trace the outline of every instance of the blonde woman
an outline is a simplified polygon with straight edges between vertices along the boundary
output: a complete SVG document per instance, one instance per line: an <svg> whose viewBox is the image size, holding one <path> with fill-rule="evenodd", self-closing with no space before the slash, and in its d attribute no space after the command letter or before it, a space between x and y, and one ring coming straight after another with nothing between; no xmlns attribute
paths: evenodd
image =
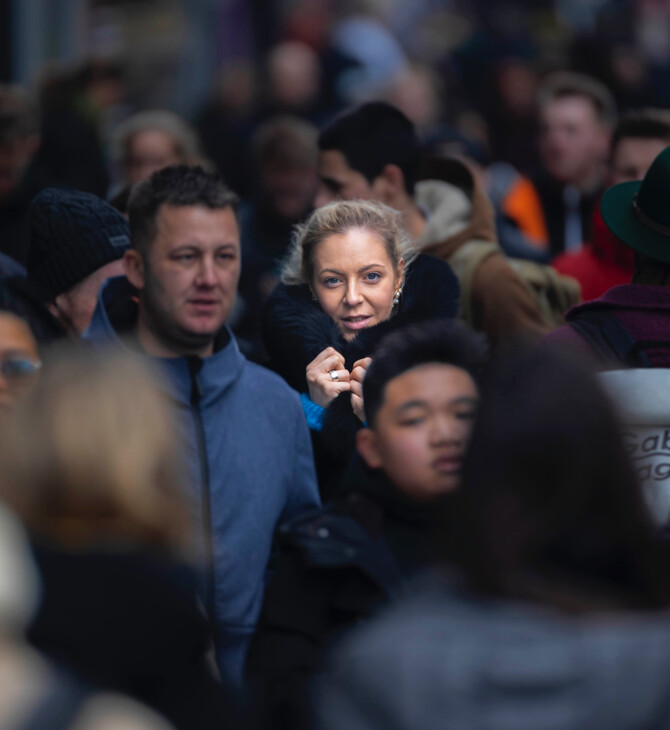
<svg viewBox="0 0 670 730"><path fill-rule="evenodd" d="M209 628L196 603L194 573L188 565L186 548L190 538L188 511L182 500L183 474L178 441L172 429L169 406L156 387L157 375L138 357L117 351L94 352L68 349L53 354L34 389L16 408L0 443L0 493L23 518L29 530L43 585L43 600L28 636L38 649L88 683L132 695L167 716L177 728L213 728L227 720L227 704L207 665L206 656L210 643Z"/></svg>
<svg viewBox="0 0 670 730"><path fill-rule="evenodd" d="M355 433L365 420L362 398L362 382L375 347L384 335L401 327L429 320L457 316L459 288L456 278L448 265L432 257L417 254L397 212L378 202L357 200L334 202L316 210L304 224L296 228L293 243L282 271L282 280L268 301L264 319L264 340L271 366L301 393L310 428L319 434L314 440L322 496L328 497L354 449Z"/></svg>

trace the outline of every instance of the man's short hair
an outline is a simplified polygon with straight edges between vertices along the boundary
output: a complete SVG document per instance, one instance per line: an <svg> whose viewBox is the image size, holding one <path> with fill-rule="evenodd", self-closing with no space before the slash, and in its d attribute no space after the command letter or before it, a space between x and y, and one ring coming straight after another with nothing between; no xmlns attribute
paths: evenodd
<svg viewBox="0 0 670 730"><path fill-rule="evenodd" d="M629 112L622 117L614 130L611 147L613 153L621 140L626 138L649 139L657 139L666 141L670 146L670 111L664 109L646 108Z"/></svg>
<svg viewBox="0 0 670 730"><path fill-rule="evenodd" d="M616 124L617 114L617 109L614 97L606 85L592 77L585 74L570 72L557 72L547 77L540 87L538 94L538 102L541 107L557 99L576 96L586 98L593 106L600 122L611 128Z"/></svg>
<svg viewBox="0 0 670 730"><path fill-rule="evenodd" d="M156 235L156 218L161 205L176 206L202 206L214 210L231 207L237 217L238 196L228 188L220 175L210 172L199 166L175 165L161 169L148 178L135 186L130 196L128 210L132 246L144 256L148 251Z"/></svg>
<svg viewBox="0 0 670 730"><path fill-rule="evenodd" d="M0 84L0 146L6 146L11 144L15 141L37 133L39 129L39 117L36 105L27 91L19 86Z"/></svg>
<svg viewBox="0 0 670 730"><path fill-rule="evenodd" d="M385 165L396 164L404 174L405 188L409 194L413 194L420 157L420 143L413 123L399 110L386 102L377 101L366 103L340 115L324 128L319 137L318 144L321 151L337 150L342 153L350 167L359 172L371 183L381 174Z"/></svg>
<svg viewBox="0 0 670 730"><path fill-rule="evenodd" d="M472 330L460 320L453 319L429 322L404 328L384 338L375 352L363 382L363 393L366 418L370 427L374 429L377 416L384 402L386 385L392 380L415 367L435 363L449 365L466 370L477 382L488 357L488 349L484 336Z"/></svg>

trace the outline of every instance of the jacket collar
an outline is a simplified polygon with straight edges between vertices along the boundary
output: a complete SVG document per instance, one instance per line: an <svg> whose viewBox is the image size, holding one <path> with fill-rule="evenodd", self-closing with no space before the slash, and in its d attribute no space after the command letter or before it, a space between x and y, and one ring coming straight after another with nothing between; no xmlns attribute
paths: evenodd
<svg viewBox="0 0 670 730"><path fill-rule="evenodd" d="M167 358L152 357L168 373L170 381L168 388L170 396L181 402L190 403L192 372L195 373L200 391L200 404L204 407L218 399L240 376L246 362L231 331L226 327L227 338L223 338L227 343L208 357L200 358L196 356ZM97 306L90 326L83 337L97 342L122 344L132 350L141 349L133 331L137 318L137 293L124 276L107 280L100 289Z"/></svg>
<svg viewBox="0 0 670 730"><path fill-rule="evenodd" d="M614 286L597 299L573 307L566 314L566 320L569 321L575 317L582 311L596 309L616 309L661 311L670 311L670 287L638 284L624 284L622 285Z"/></svg>

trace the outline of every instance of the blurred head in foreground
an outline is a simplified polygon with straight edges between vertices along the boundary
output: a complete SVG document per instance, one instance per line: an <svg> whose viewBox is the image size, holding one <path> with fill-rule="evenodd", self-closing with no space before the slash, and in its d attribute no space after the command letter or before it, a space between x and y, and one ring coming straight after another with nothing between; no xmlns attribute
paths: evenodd
<svg viewBox="0 0 670 730"><path fill-rule="evenodd" d="M0 495L15 507L33 533L77 549L100 543L125 544L148 547L181 547L188 529L180 494L182 488L180 455L166 398L156 389L157 374L149 370L144 361L124 351L90 351L69 347L54 351L39 382L5 422L0 447Z"/></svg>
<svg viewBox="0 0 670 730"><path fill-rule="evenodd" d="M461 568L467 583L487 594L534 600L573 609L651 607L668 604L668 589L663 570L658 570L658 544L620 434L620 428L612 407L592 375L556 352L539 351L522 354L495 367L483 389L481 405L465 461L462 487L450 503L443 539L447 560Z"/></svg>

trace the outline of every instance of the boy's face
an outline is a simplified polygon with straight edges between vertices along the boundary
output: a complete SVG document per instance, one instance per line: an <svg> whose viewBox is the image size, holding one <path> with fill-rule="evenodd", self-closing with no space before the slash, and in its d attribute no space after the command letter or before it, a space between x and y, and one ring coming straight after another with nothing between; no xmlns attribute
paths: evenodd
<svg viewBox="0 0 670 730"><path fill-rule="evenodd" d="M429 500L454 489L459 485L464 451L471 432L478 400L477 388L469 373L457 367L439 363L428 363L407 371L390 381L386 386L384 401L378 412L374 428L363 429L358 433L357 444L359 452L370 468L382 468L393 483L400 491L416 499Z"/></svg>

